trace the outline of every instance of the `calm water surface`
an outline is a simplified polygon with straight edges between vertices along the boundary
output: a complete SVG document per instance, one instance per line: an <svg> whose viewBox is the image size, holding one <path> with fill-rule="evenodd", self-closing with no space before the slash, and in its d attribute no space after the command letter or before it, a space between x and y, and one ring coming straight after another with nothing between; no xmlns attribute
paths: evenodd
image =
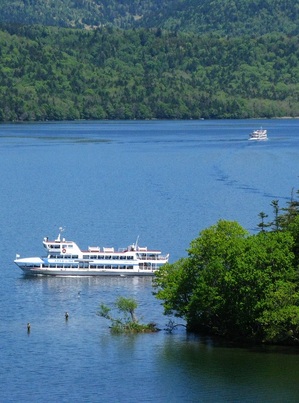
<svg viewBox="0 0 299 403"><path fill-rule="evenodd" d="M134 297L139 303L137 315L146 322L155 321L162 330L168 321L159 302L152 296L152 280L140 278L25 278L13 262L16 252L23 256L43 255L42 240L44 236L56 237L60 226L65 227L65 237L75 240L83 249L90 245L125 247L139 238L139 244L170 253L172 262L184 256L191 240L198 236L199 231L215 223L221 218L239 221L247 230L254 232L259 221L258 214L262 211L272 216L271 201L278 198L283 206L298 186L299 150L299 120L238 121L117 122L49 123L44 124L0 125L1 204L0 213L1 236L0 331L0 402L7 402L236 402L294 402L299 400L299 350L278 348L272 349L232 348L207 339L186 335L182 327L170 335L163 330L155 335L111 336L108 322L96 315L99 303L112 304L118 296ZM269 141L260 144L247 141L250 132L261 126L268 129ZM31 332L27 334L26 322L31 322ZM64 312L69 311L69 321L65 321Z"/></svg>

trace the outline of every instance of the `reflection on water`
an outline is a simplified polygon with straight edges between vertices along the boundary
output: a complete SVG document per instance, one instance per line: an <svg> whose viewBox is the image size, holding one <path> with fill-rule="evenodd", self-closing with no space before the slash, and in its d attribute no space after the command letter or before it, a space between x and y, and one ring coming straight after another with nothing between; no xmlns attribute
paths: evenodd
<svg viewBox="0 0 299 403"><path fill-rule="evenodd" d="M299 363L298 349L293 351L282 349L276 349L276 355L271 348L265 347L261 349L252 348L242 348L222 346L210 339L190 336L186 338L168 338L161 353L161 359L169 369L176 368L180 375L185 377L193 392L194 399L198 396L205 401L248 401L297 401L299 393L297 386L298 376L297 370Z"/></svg>

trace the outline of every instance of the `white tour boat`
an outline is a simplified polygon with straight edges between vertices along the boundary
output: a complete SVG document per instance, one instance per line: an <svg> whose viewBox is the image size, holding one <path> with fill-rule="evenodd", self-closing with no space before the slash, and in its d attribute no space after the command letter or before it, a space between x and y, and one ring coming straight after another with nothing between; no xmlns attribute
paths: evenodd
<svg viewBox="0 0 299 403"><path fill-rule="evenodd" d="M44 237L43 244L49 254L45 257L38 257L20 258L19 254L14 261L26 274L35 275L70 276L103 276L107 275L118 276L153 276L155 272L163 265L168 262L169 254L163 256L159 250L150 250L146 247L140 247L137 242L126 248L115 251L114 248L89 247L86 251L80 249L75 242L61 238L60 232L56 240L50 240Z"/></svg>
<svg viewBox="0 0 299 403"><path fill-rule="evenodd" d="M261 129L254 130L250 135L249 140L254 140L258 141L262 140L266 140L268 139L267 134L267 130L261 128Z"/></svg>

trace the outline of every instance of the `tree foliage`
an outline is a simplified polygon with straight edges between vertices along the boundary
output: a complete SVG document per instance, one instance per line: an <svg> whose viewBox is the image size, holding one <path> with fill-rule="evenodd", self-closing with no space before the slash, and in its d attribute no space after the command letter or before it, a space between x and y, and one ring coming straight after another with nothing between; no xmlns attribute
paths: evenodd
<svg viewBox="0 0 299 403"><path fill-rule="evenodd" d="M266 231L263 224L259 233L252 235L245 231L238 223L222 220L201 232L198 237L191 242L187 258L183 258L173 264L167 264L159 270L154 280L156 297L162 300L166 314L173 314L186 320L188 329L225 337L231 340L288 344L299 344L299 306L298 261L297 253L299 242L298 232L299 215L294 216L293 208L281 211L277 201L273 201L274 215L273 227ZM292 205L296 204L293 200Z"/></svg>
<svg viewBox="0 0 299 403"><path fill-rule="evenodd" d="M122 316L114 318L111 314L112 308L111 308L104 304L100 304L99 310L97 313L97 315L105 318L111 321L111 332L115 334L126 333L126 334L151 332L155 332L158 330L155 323L143 324L139 323L135 312L138 306L137 302L132 298L118 297L115 303L115 307Z"/></svg>
<svg viewBox="0 0 299 403"><path fill-rule="evenodd" d="M109 25L126 29L143 28L159 28L174 31L182 31L202 34L213 32L221 36L237 36L245 35L258 36L274 32L283 33L289 35L297 35L299 23L298 4L295 0L286 0L282 1L272 0L261 1L256 0L141 0L36 0L1 0L0 5L0 22L50 25L54 26L83 28L100 27Z"/></svg>
<svg viewBox="0 0 299 403"><path fill-rule="evenodd" d="M280 34L273 34L257 38L224 38L211 35L200 36L193 34L173 33L157 29L151 30L144 29L125 31L108 27L90 31L33 26L6 25L0 32L0 121L29 121L89 119L177 119L275 117L299 115L299 56L298 37L290 37Z"/></svg>

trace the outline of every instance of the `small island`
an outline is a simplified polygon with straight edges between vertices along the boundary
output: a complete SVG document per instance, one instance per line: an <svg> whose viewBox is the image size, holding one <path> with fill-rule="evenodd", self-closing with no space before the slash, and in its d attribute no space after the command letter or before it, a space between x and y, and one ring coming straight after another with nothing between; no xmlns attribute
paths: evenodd
<svg viewBox="0 0 299 403"><path fill-rule="evenodd" d="M101 304L97 315L105 318L111 321L111 332L115 334L123 334L146 333L151 333L159 331L155 323L141 324L137 318L135 311L138 305L136 301L132 298L119 297L116 301L114 305L115 307L122 316L119 318L114 318L111 314L112 308L108 307L107 305Z"/></svg>
<svg viewBox="0 0 299 403"><path fill-rule="evenodd" d="M246 342L264 344L299 345L299 282L298 276L299 254L299 202L292 197L285 208L280 208L277 200L272 201L274 220L266 224L267 215L263 212L259 214L261 221L258 225L259 232L252 235L236 222L222 220L201 232L198 237L192 241L188 250L188 256L161 268L156 275L154 281L155 294L158 299L162 300L165 314L172 314L185 320L189 331L222 337L233 342Z"/></svg>

